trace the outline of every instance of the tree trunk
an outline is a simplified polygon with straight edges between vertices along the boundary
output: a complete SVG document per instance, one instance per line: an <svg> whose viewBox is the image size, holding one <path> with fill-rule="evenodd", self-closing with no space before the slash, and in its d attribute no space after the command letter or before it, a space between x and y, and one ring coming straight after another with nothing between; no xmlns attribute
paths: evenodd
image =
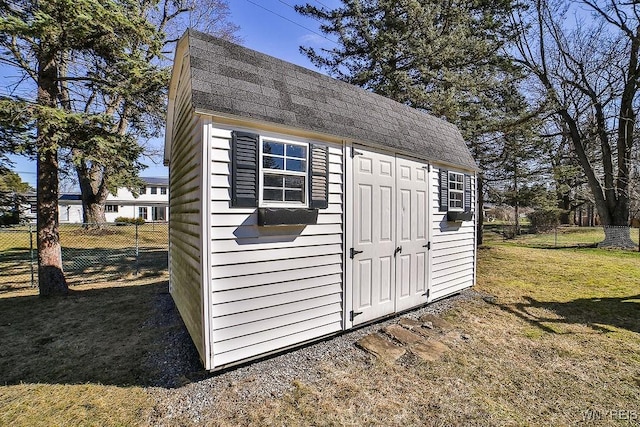
<svg viewBox="0 0 640 427"><path fill-rule="evenodd" d="M83 207L84 227L88 229L101 229L106 221L104 200L103 202L86 202L83 199Z"/></svg>
<svg viewBox="0 0 640 427"><path fill-rule="evenodd" d="M37 124L37 238L38 264L38 276L39 292L41 296L64 295L68 293L68 286L63 272L62 257L58 225L58 155L55 140L55 129L50 120L39 116ZM38 58L38 105L47 108L56 108L56 96L57 92L56 83L55 55L51 54L41 46L42 51Z"/></svg>
<svg viewBox="0 0 640 427"><path fill-rule="evenodd" d="M94 162L89 164L84 160L80 158L76 158L77 165L76 170L81 191L84 227L88 229L101 229L106 222L105 209L105 205L108 194L108 190L105 181L105 174L104 167ZM82 154L78 151L73 154L79 156Z"/></svg>
<svg viewBox="0 0 640 427"><path fill-rule="evenodd" d="M519 206L518 182L518 172L517 165L518 164L514 163L514 192L515 198L514 196L515 226L515 236L520 236L520 229Z"/></svg>
<svg viewBox="0 0 640 427"><path fill-rule="evenodd" d="M37 178L38 183L37 202L38 206L37 225L38 271L39 292L41 296L64 295L68 293L68 286L63 272L61 246L59 238L58 219L58 174L57 153L52 149L38 156L37 167L38 171Z"/></svg>
<svg viewBox="0 0 640 427"><path fill-rule="evenodd" d="M597 245L600 247L610 247L634 250L639 246L630 238L630 226L612 226L604 225L605 239Z"/></svg>
<svg viewBox="0 0 640 427"><path fill-rule="evenodd" d="M620 212L615 212L609 216L610 220L608 223L603 221L601 211L607 208L597 204L596 207L601 219L605 234L605 238L602 242L598 243L598 247L610 248L635 249L638 245L631 239L628 215L626 216ZM595 224L595 220L591 216L590 220Z"/></svg>

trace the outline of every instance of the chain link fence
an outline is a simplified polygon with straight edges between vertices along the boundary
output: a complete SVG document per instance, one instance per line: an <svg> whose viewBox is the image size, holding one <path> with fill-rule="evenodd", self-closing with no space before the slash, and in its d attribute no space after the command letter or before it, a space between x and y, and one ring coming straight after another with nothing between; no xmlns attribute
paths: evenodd
<svg viewBox="0 0 640 427"><path fill-rule="evenodd" d="M59 228L64 272L70 285L120 280L131 278L150 277L160 276L166 273L168 264L168 223L129 224L107 223L87 227L83 224L60 224ZM37 245L36 226L30 225L0 228L0 291L37 286Z"/></svg>
<svg viewBox="0 0 640 427"><path fill-rule="evenodd" d="M492 240L498 239L504 241L509 241L529 246L548 248L594 247L605 239L605 234L602 226L594 227L560 226L547 231L534 233L527 224L520 226L519 235L514 224L484 224L485 239ZM637 251L640 251L640 228L630 228L630 234L631 240L635 243Z"/></svg>

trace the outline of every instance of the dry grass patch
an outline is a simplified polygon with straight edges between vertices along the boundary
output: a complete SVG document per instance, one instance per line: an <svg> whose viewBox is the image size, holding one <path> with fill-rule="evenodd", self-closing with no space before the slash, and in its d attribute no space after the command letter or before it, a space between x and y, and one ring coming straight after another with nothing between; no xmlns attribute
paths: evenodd
<svg viewBox="0 0 640 427"><path fill-rule="evenodd" d="M111 426L132 426L145 425L151 403L146 392L141 387L120 387L95 384L73 385L41 384L23 384L0 387L0 425L7 426Z"/></svg>
<svg viewBox="0 0 640 427"><path fill-rule="evenodd" d="M378 363L353 347L346 350L352 359L314 361L304 366L317 371L317 381L296 380L286 394L258 398L247 390L267 383L280 372L252 370L254 377L216 381L218 374L176 389L144 388L158 373L144 361L169 349L159 347L158 335L173 333L175 325L152 324L155 297L166 291L166 282L155 281L78 286L68 299L41 299L31 290L0 293L0 425L143 425L149 420L165 425L292 425L413 425L436 426L463 425L493 426L636 425L618 418L640 415L640 253L590 249L531 249L503 243L479 250L477 298L464 300L443 316L455 329L437 338L452 349L435 362L426 363L408 353L393 364ZM176 346L189 343L172 340ZM285 366L287 370L304 368Z"/></svg>
<svg viewBox="0 0 640 427"><path fill-rule="evenodd" d="M87 285L77 286L67 298L40 298L33 289L0 294L0 343L0 425L137 425L146 418L153 405L144 388L155 375L146 364L149 353L161 351L155 342L158 331L148 324L153 312L155 295L166 291L167 285L165 281Z"/></svg>

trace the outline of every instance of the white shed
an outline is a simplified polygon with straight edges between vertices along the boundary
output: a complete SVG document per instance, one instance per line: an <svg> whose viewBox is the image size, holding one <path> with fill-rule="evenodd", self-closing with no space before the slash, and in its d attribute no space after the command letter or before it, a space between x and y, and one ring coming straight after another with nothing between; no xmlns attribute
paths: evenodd
<svg viewBox="0 0 640 427"><path fill-rule="evenodd" d="M314 340L442 298L475 284L475 164L457 128L447 122L352 85L190 29L178 42L170 86L164 162L169 166L170 206L169 257L170 291L207 370L215 370Z"/></svg>

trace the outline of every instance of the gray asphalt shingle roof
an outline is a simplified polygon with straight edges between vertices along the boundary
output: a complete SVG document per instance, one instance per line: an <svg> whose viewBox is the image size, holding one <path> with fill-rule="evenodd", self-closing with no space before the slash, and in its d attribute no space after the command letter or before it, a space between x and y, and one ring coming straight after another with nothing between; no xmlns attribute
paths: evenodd
<svg viewBox="0 0 640 427"><path fill-rule="evenodd" d="M342 138L387 147L433 161L439 161L474 169L478 168L459 131L454 125L425 113L363 89L310 70L194 30L188 30L189 50L192 82L192 100L195 110L223 113L336 136Z"/></svg>
<svg viewBox="0 0 640 427"><path fill-rule="evenodd" d="M168 185L168 177L139 177L148 185Z"/></svg>

